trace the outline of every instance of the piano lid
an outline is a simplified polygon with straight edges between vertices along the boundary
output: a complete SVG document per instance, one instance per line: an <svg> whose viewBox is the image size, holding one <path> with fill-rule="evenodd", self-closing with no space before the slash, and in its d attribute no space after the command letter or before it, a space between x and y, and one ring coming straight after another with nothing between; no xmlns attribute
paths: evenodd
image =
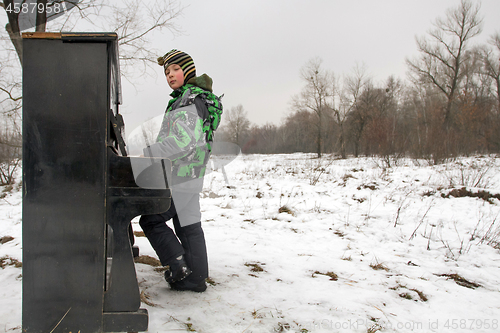
<svg viewBox="0 0 500 333"><path fill-rule="evenodd" d="M112 41L117 40L118 35L113 32L51 32L22 32L22 38L29 39L63 39L69 41L96 41L100 40L105 41Z"/></svg>

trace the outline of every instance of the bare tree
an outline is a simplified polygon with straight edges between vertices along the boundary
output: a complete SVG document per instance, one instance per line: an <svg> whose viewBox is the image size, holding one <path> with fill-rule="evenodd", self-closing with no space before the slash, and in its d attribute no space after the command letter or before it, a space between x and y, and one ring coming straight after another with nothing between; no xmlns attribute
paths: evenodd
<svg viewBox="0 0 500 333"><path fill-rule="evenodd" d="M471 55L469 41L480 33L482 29L482 20L479 14L480 5L469 0L461 0L460 6L448 10L444 19L438 18L434 24L434 29L430 30L427 38L417 38L418 49L421 54L417 60L407 60L408 65L416 80L431 84L446 97L446 104L444 108L443 123L446 129L450 128L452 116L452 106L458 93L460 84L464 76L464 65Z"/></svg>
<svg viewBox="0 0 500 333"><path fill-rule="evenodd" d="M12 126L2 126L0 129L0 185L11 185L14 181L14 175L17 168L20 164L21 158L21 139L19 131L14 130Z"/></svg>
<svg viewBox="0 0 500 333"><path fill-rule="evenodd" d="M315 143L315 138L317 135L317 129L315 125L315 115L308 111L304 110L298 110L288 115L285 119L281 127L282 140L282 152L288 153L301 152L317 152L317 146Z"/></svg>
<svg viewBox="0 0 500 333"><path fill-rule="evenodd" d="M249 139L245 145L242 149L244 153L256 153L273 154L278 152L278 148L281 144L281 138L278 132L278 126L270 123L267 123L261 126L252 125L249 131Z"/></svg>
<svg viewBox="0 0 500 333"><path fill-rule="evenodd" d="M178 0L128 0L122 1L100 0L42 0L30 1L0 0L0 6L6 15L7 23L4 31L0 31L0 67L0 114L3 121L0 128L0 150L1 154L0 169L0 182L11 182L15 170L19 164L19 153L21 148L20 129L18 125L22 100L22 80L21 76L22 58L22 29L33 29L37 32L50 32L71 31L78 29L84 31L108 31L117 33L120 50L120 60L122 73L126 79L133 75L141 75L147 73L147 68L156 64L156 59L159 54L151 45L150 37L154 31L169 30L172 34L176 34L180 31L175 22L181 14L183 9ZM29 12L36 14L35 21L31 28L25 26L19 15ZM56 8L61 8L64 4L74 8L63 15L53 16ZM48 8L53 10L38 10L41 8ZM26 5L36 5L36 7L26 7Z"/></svg>
<svg viewBox="0 0 500 333"><path fill-rule="evenodd" d="M316 115L316 152L319 159L323 149L323 133L325 130L324 126L326 118L330 114L334 104L335 81L333 73L320 67L323 61L319 58L313 58L301 69L301 77L306 83L299 96L293 97L293 108L297 111L306 110Z"/></svg>
<svg viewBox="0 0 500 333"><path fill-rule="evenodd" d="M128 0L119 2L108 0L37 0L37 4L49 7L66 3L76 7L64 15L54 18L49 25L47 11L37 11L35 31L39 32L54 31L71 31L75 29L81 29L85 31L109 31L118 33L120 51L121 69L126 78L133 72L140 75L148 72L146 67L156 65L156 59L159 53L152 47L150 38L153 32L168 29L173 35L181 32L175 22L183 10L178 0L151 0L147 1L139 0ZM4 113L12 109L11 104L21 100L22 37L19 16L22 11L16 8L14 0L3 0L0 5L4 9L8 22L5 28L6 35L0 31L0 43L6 45L0 53L0 63L2 75L0 82L0 112ZM143 66L142 70L137 70L137 66ZM3 104L8 101L9 107Z"/></svg>
<svg viewBox="0 0 500 333"><path fill-rule="evenodd" d="M0 109L2 113L8 116L11 116L16 113L19 109L21 105L21 84L13 74L11 62L7 61L2 61L0 64Z"/></svg>
<svg viewBox="0 0 500 333"><path fill-rule="evenodd" d="M66 16L60 16L53 20L50 31L71 31L83 21L100 30L116 32L119 38L121 57L125 66L132 62L136 64L140 62L145 65L149 63L154 63L158 55L150 46L150 36L153 31L166 29L175 34L180 32L174 21L181 15L183 9L177 0L152 0L148 1L138 0L127 0L118 2L107 0L37 0L37 4L50 8L65 3L75 6L76 10L69 11ZM22 65L22 41L19 17L21 11L13 9L15 4L14 0L3 0L0 5L4 9L8 19L6 30L18 56ZM36 16L35 32L47 32L47 25L50 14L45 11L36 11Z"/></svg>
<svg viewBox="0 0 500 333"><path fill-rule="evenodd" d="M183 8L180 4L179 0L154 0L149 1L139 0L129 0L117 2L113 1L113 4L106 7L109 19L102 24L100 29L109 30L117 33L120 50L120 63L124 77L131 75L131 68L136 74L138 65L142 66L142 72L146 73L147 67L152 66L157 67L156 58L166 51L162 50L160 55L156 48L152 47L151 37L153 32L167 30L173 35L177 35L182 32L175 21L182 15Z"/></svg>
<svg viewBox="0 0 500 333"><path fill-rule="evenodd" d="M339 137L338 139L342 158L346 159L346 142L345 123L349 116L355 109L359 101L359 99L364 89L369 83L366 73L366 68L356 65L350 75L345 75L340 83L337 84L339 102L337 106L332 104L332 109L337 123L339 127Z"/></svg>
<svg viewBox="0 0 500 333"><path fill-rule="evenodd" d="M245 137L248 132L250 126L250 122L247 117L247 113L241 104L240 104L235 107L233 107L225 113L225 120L224 131L228 136L227 140L238 145L241 147L244 142Z"/></svg>
<svg viewBox="0 0 500 333"><path fill-rule="evenodd" d="M361 140L365 132L373 117L373 109L377 104L380 97L379 89L376 89L371 83L366 85L356 104L354 109L347 116L348 137L352 141L355 157L358 157L360 152L360 146Z"/></svg>
<svg viewBox="0 0 500 333"><path fill-rule="evenodd" d="M494 48L483 48L483 59L484 73L493 79L495 87L495 92L497 104L497 114L500 115L500 33L497 33L490 37L489 44Z"/></svg>

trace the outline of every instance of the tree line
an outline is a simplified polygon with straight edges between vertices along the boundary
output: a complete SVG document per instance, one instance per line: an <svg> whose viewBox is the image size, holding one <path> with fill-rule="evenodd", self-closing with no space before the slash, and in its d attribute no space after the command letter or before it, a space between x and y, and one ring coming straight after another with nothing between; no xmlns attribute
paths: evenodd
<svg viewBox="0 0 500 333"><path fill-rule="evenodd" d="M338 76L323 67L321 58L313 58L301 68L301 75L304 85L300 93L292 98L292 111L280 125L270 124L259 126L250 124L242 105L229 109L225 115L225 123L219 131L217 140L230 141L239 145L244 153L286 153L301 152L316 153L318 157L325 153L335 153L344 158L348 155L377 155L388 158L406 156L424 158L436 163L455 156L482 153L498 153L500 149L500 33L490 36L487 44L472 44L483 29L479 3L468 0L462 0L457 7L449 9L444 17L436 19L431 30L423 37L417 38L418 56L406 59L409 75L406 81L391 76L381 83L375 84L363 67L356 66L350 73Z"/></svg>

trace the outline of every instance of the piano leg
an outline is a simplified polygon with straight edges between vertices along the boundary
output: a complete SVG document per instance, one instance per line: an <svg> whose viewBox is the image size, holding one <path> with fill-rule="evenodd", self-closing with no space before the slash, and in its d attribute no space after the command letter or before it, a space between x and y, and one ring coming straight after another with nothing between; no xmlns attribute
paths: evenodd
<svg viewBox="0 0 500 333"><path fill-rule="evenodd" d="M118 217L112 217L107 221L113 231L112 249L112 260L109 287L105 295L104 312L127 311L136 311L140 305L140 295L136 275L128 229L128 224L130 221L122 220Z"/></svg>
<svg viewBox="0 0 500 333"><path fill-rule="evenodd" d="M121 198L114 198L112 197L108 199L108 206L109 212L114 212L114 216L109 216L108 223L112 230L111 251L112 255L111 270L109 276L109 280L108 289L105 293L104 300L104 305L103 322L104 332L129 332L146 331L148 324L148 314L146 309L139 309L140 305L140 294L135 269L129 231L130 222L136 213L131 209L130 200L126 201Z"/></svg>

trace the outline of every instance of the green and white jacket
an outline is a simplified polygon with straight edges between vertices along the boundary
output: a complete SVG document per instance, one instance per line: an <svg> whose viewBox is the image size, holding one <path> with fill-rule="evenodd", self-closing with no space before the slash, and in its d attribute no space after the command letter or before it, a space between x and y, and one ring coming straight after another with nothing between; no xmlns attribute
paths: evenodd
<svg viewBox="0 0 500 333"><path fill-rule="evenodd" d="M203 185L203 178L212 148L213 135L219 124L223 110L220 98L212 93L212 80L207 74L190 79L186 84L171 93L172 98L168 104L156 142L144 150L144 156L169 158L172 162L172 177L168 181L172 189L184 192L201 192Z"/></svg>

